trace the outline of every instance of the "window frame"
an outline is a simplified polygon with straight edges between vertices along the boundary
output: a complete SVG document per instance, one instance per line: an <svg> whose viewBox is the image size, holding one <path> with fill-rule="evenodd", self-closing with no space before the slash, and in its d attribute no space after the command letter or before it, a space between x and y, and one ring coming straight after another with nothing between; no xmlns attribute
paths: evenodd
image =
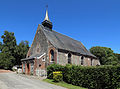
<svg viewBox="0 0 120 89"><path fill-rule="evenodd" d="M93 66L93 58L91 58L91 66Z"/></svg>
<svg viewBox="0 0 120 89"><path fill-rule="evenodd" d="M84 65L84 56L81 56L81 65Z"/></svg>
<svg viewBox="0 0 120 89"><path fill-rule="evenodd" d="M50 57L49 55L50 59L50 62L54 62L55 60L55 53L53 49L51 49L50 52ZM52 57L53 55L53 61L52 59L51 55ZM52 50L53 54L51 52Z"/></svg>
<svg viewBox="0 0 120 89"><path fill-rule="evenodd" d="M68 53L68 64L72 64L71 58L72 60L71 56L72 57L71 53ZM70 56L69 57L69 55L70 55Z"/></svg>

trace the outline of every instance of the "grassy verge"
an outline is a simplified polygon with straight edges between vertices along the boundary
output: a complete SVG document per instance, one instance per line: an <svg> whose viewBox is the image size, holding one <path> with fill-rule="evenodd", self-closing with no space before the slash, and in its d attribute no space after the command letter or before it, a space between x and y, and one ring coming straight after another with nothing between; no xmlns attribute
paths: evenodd
<svg viewBox="0 0 120 89"><path fill-rule="evenodd" d="M54 80L48 79L44 79L43 81L53 84L64 87L70 89L86 89L88 88L83 88L78 86L74 86L74 85L63 82L59 82L57 83L52 81Z"/></svg>

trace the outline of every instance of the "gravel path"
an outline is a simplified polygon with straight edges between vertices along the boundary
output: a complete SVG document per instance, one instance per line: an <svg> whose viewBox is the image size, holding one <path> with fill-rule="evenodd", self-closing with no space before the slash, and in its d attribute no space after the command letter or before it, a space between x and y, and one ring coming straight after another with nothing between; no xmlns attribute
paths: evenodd
<svg viewBox="0 0 120 89"><path fill-rule="evenodd" d="M42 81L38 79L30 79L30 78L15 74L16 73L0 73L0 89L67 89L59 86L58 86L47 83Z"/></svg>

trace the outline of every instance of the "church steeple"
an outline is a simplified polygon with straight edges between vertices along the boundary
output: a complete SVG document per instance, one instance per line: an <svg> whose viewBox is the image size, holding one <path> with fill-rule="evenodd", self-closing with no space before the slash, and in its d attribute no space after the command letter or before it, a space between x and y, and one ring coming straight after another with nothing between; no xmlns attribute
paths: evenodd
<svg viewBox="0 0 120 89"><path fill-rule="evenodd" d="M47 10L48 6L46 6L46 13L44 21L42 23L43 26L49 28L51 31L52 29L52 25L53 27L52 22L50 22L48 15L48 8Z"/></svg>
<svg viewBox="0 0 120 89"><path fill-rule="evenodd" d="M50 21L48 15L48 10L46 8L46 15L44 21L46 20Z"/></svg>

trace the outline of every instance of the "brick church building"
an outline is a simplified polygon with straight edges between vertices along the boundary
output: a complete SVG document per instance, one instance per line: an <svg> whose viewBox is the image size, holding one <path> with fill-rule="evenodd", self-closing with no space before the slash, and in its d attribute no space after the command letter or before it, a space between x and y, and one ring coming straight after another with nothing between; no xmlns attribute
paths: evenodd
<svg viewBox="0 0 120 89"><path fill-rule="evenodd" d="M26 74L30 74L37 75L37 71L40 70L46 70L47 66L53 63L59 64L61 65L72 64L86 66L93 66L100 65L100 63L98 59L86 49L84 45L79 41L73 39L69 37L59 33L53 30L52 31L52 26L53 26L48 17L48 12L46 9L46 15L44 21L43 20L42 24L39 24L37 30L32 44L29 50L25 59L21 59L22 63L22 72L24 72Z"/></svg>

